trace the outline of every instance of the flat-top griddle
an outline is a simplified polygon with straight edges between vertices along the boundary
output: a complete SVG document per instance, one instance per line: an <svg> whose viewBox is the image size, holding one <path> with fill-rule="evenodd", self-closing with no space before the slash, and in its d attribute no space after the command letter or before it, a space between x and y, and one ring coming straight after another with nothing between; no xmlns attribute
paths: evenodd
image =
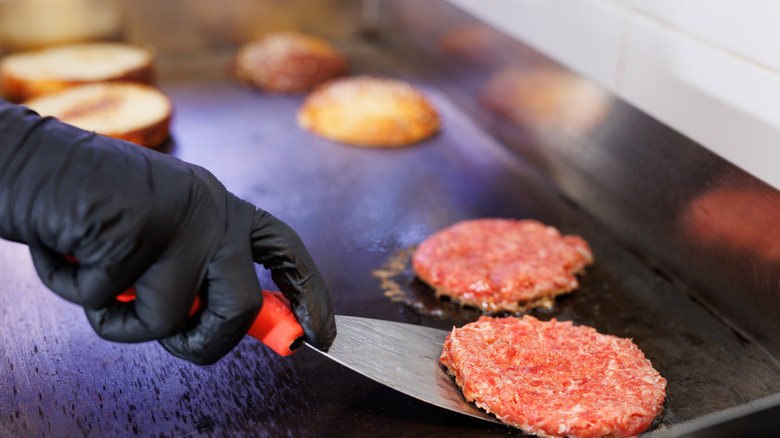
<svg viewBox="0 0 780 438"><path fill-rule="evenodd" d="M161 151L210 169L232 192L288 222L303 238L329 285L337 313L397 321L447 329L478 318L479 312L432 299L408 266L408 253L426 236L460 220L483 217L533 218L587 239L597 260L580 279L581 288L556 300L555 307L530 312L541 319L557 318L595 327L600 332L633 339L668 382L665 410L650 429L669 434L678 424L780 393L780 366L771 343L763 342L715 303L728 302L712 284L738 285L743 273L709 268L728 265L728 254L715 255L675 237L670 226L685 201L711 184L761 184L626 104L611 98L605 119L585 133L563 133L514 124L487 109L479 99L480 86L498 63L515 63L520 70L540 62L555 65L526 46L499 38L501 50L485 49L477 59L440 51L439 39L449 30L479 23L442 1L367 3L381 11L367 32L332 39L351 61L352 72L404 78L423 90L440 112L444 128L434 138L404 149L368 149L343 145L310 135L296 127L295 115L305 96L266 95L235 85L226 73L235 45L212 45L206 50L159 53L158 84L174 101L173 138ZM444 411L385 388L307 350L283 359L249 337L217 364L204 368L175 359L155 343L124 345L102 341L92 331L79 308L56 297L39 283L25 246L2 241L0 251L0 435L23 436L425 436L472 437L521 436L520 431ZM777 276L777 264L765 261L751 263L753 270L740 293L753 304L755 327L770 327L769 311L749 297L778 291L778 283L755 287ZM257 268L263 287L274 289L267 271ZM673 159L659 160L658 153L677 149ZM703 166L675 173L695 159ZM418 20L418 13L434 20L427 27ZM618 148L627 142L642 146Z"/></svg>

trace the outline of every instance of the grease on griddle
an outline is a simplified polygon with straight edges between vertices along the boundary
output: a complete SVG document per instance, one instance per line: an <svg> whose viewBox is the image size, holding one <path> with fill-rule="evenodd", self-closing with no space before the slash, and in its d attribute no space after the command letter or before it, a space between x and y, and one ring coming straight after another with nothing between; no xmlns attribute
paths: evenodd
<svg viewBox="0 0 780 438"><path fill-rule="evenodd" d="M397 250L390 254L387 261L379 268L372 271L372 275L379 279L383 294L393 302L406 305L416 313L422 316L438 320L451 321L456 324L462 324L476 320L483 314L491 314L495 316L520 315L524 313L533 313L544 317L553 313L555 303L551 303L550 307L538 308L531 312L502 313L500 314L484 312L480 309L470 306L465 306L458 302L447 297L437 298L432 288L417 278L412 268L411 259L417 246L413 246Z"/></svg>

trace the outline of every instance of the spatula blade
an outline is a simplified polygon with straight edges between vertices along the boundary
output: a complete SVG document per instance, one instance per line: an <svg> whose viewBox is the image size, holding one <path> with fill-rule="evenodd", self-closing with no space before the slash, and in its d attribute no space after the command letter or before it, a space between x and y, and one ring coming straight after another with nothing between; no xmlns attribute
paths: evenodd
<svg viewBox="0 0 780 438"><path fill-rule="evenodd" d="M447 331L438 329L395 322L365 318L336 315L338 334L334 343L325 355L344 366L403 393L442 408L484 420L499 423L497 419L466 401L456 384L448 375L439 361Z"/></svg>

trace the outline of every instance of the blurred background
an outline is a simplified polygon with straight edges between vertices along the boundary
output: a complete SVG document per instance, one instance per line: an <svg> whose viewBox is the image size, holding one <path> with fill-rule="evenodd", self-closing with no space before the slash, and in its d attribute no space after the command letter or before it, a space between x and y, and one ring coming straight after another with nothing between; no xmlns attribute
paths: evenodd
<svg viewBox="0 0 780 438"><path fill-rule="evenodd" d="M774 19L780 12L780 4L766 0L730 1L667 0L648 2L633 0L584 0L576 2L561 0L450 0L453 4L506 32L610 91L774 187L780 188L780 105L780 55L776 48L780 33ZM162 52L196 50L211 46L239 43L269 32L293 28L331 38L355 33L361 22L359 15L371 10L371 2L361 10L342 0L307 1L257 0L163 0L1 0L0 5L0 53L87 39L122 39L133 43L150 44Z"/></svg>
<svg viewBox="0 0 780 438"><path fill-rule="evenodd" d="M295 29L328 37L350 34L360 22L355 15L359 8L349 7L344 0L327 0L312 2L301 0L286 1L278 0L227 0L216 2L205 0L175 0L165 1L143 0L134 1L112 0L1 0L0 5L0 50L6 53L52 45L91 40L119 40L139 44L151 44L162 52L197 50L207 47L238 43L275 31Z"/></svg>
<svg viewBox="0 0 780 438"><path fill-rule="evenodd" d="M563 0L450 0L455 4L603 86L627 101L775 187L780 188L780 59L777 47L780 35L776 20L780 13L780 3L767 0L749 0L737 2L726 0L583 0L575 2Z"/></svg>

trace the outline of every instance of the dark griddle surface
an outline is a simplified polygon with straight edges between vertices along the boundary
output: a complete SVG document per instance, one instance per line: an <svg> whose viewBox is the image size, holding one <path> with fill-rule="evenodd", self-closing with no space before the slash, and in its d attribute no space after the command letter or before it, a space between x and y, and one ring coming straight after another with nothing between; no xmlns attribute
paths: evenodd
<svg viewBox="0 0 780 438"><path fill-rule="evenodd" d="M780 391L780 367L759 349L738 336L695 303L674 280L545 182L534 169L479 129L432 84L414 76L398 54L384 52L380 45L358 42L344 44L358 71L409 78L430 96L443 117L444 130L433 139L412 147L399 149L360 149L313 137L297 128L294 117L303 97L268 96L235 86L225 75L229 52L203 53L196 56L161 59L159 85L175 101L174 139L162 150L211 170L231 191L287 221L301 234L329 284L337 312L447 328L478 316L473 312L429 318L384 296L379 279L371 273L430 234L459 220L489 216L539 219L567 233L581 235L591 244L597 261L582 278L580 290L560 299L553 310L533 312L542 319L557 318L593 326L603 333L633 338L669 383L664 413L655 427L673 424ZM456 415L400 395L306 350L286 359L278 357L250 338L217 364L202 368L168 356L156 343L121 345L100 340L90 329L80 309L48 292L36 277L25 246L0 241L0 435L5 436L166 436L231 435L275 437L328 436L418 436L479 437L519 435L515 430ZM417 288L408 269L395 278L402 288ZM274 288L266 271L257 269L265 288Z"/></svg>

